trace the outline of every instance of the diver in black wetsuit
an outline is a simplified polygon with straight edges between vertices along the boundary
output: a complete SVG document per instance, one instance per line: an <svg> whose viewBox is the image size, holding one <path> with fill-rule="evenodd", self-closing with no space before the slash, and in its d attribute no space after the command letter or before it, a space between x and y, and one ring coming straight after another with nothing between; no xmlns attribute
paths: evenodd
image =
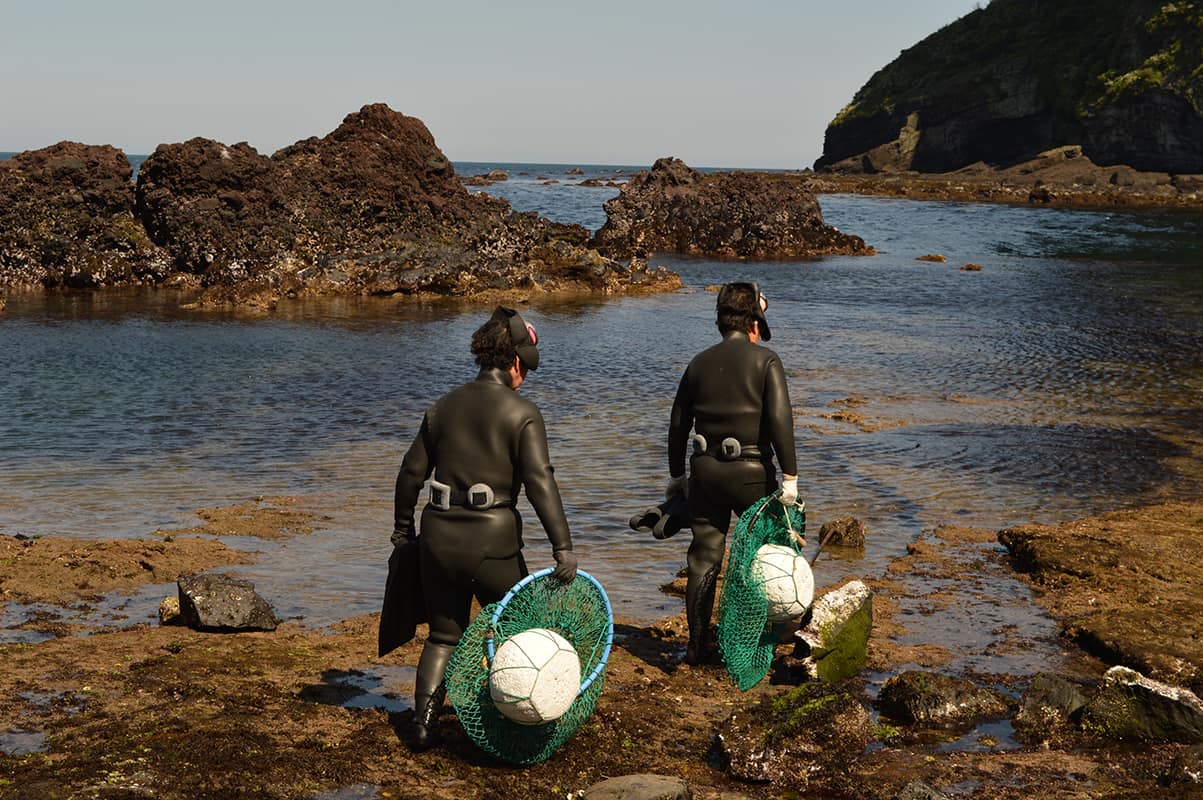
<svg viewBox="0 0 1203 800"><path fill-rule="evenodd" d="M690 632L685 662L694 665L706 660L716 583L733 511L737 516L756 501L778 489L773 459L774 453L782 469L781 502L792 506L797 500L797 473L792 413L784 370L777 353L758 344L772 337L765 315L767 304L755 283L726 283L718 294L716 323L723 340L694 357L681 379L671 414L668 442L670 480L665 496L687 492L693 538L687 556L686 612ZM685 456L691 428L695 430L688 482L685 475Z"/></svg>
<svg viewBox="0 0 1203 800"><path fill-rule="evenodd" d="M556 578L569 583L576 576L577 562L548 451L544 421L537 407L515 391L539 362L536 333L515 311L498 306L490 320L474 333L471 348L481 369L476 379L445 394L427 411L417 435L404 458L396 482L393 542L415 538L414 508L424 481L430 479L431 497L422 514L419 547L421 584L429 622L429 636L420 657L415 683L414 723L406 741L415 750L426 749L438 739L435 722L445 696L443 677L448 662L468 623L473 594L482 606L497 601L528 572L522 553L521 518L514 506L519 491L523 486L552 544Z"/></svg>

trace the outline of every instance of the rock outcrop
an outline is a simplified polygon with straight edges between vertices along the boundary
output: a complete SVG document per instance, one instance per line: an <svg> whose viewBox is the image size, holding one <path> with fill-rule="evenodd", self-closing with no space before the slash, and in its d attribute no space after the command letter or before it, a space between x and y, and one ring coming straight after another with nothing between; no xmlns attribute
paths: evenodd
<svg viewBox="0 0 1203 800"><path fill-rule="evenodd" d="M737 259L794 259L836 254L873 254L860 237L847 235L824 223L817 199L798 176L758 172L698 173L676 158L660 158L649 171L637 173L622 188L619 195L604 204L608 220L593 238L596 248L616 258L649 252L666 252Z"/></svg>
<svg viewBox="0 0 1203 800"><path fill-rule="evenodd" d="M128 161L118 149L65 143L0 163L0 284L94 286L166 281L202 288L201 304L272 304L281 296L305 294L358 294L462 297L555 291L604 294L677 288L680 279L665 270L650 270L642 259L621 264L585 246L590 235L584 227L554 223L531 212L515 213L504 200L466 191L423 122L376 103L348 116L329 136L306 139L266 157L245 143L229 145L201 138L161 146L141 165L135 190Z"/></svg>
<svg viewBox="0 0 1203 800"><path fill-rule="evenodd" d="M110 146L93 146L70 142L63 142L43 149L24 152L0 163L0 285L86 288L117 283L157 282L165 276L169 265L164 254L153 245L134 216L134 190L130 163L121 151Z"/></svg>
<svg viewBox="0 0 1203 800"><path fill-rule="evenodd" d="M882 688L878 698L878 706L882 713L900 722L936 725L956 725L967 724L983 719L1004 717L1010 708L1007 698L998 691L977 686L966 679L930 672L909 670L889 679Z"/></svg>
<svg viewBox="0 0 1203 800"><path fill-rule="evenodd" d="M943 173L980 161L995 166L1014 164L1061 145L1079 145L1097 165L1123 164L1146 172L1203 173L1203 74L1200 70L1203 39L1203 12L1196 3L1165 3L1160 0L995 0L929 36L872 76L827 128L823 155L814 166L851 171L911 170Z"/></svg>

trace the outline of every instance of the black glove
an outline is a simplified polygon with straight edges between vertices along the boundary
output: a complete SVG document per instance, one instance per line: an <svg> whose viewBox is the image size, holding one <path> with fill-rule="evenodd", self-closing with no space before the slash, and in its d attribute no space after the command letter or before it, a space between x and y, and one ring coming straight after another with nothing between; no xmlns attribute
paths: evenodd
<svg viewBox="0 0 1203 800"><path fill-rule="evenodd" d="M394 546L398 546L403 543L416 541L417 537L415 526L411 524L403 528L394 527L390 540Z"/></svg>
<svg viewBox="0 0 1203 800"><path fill-rule="evenodd" d="M569 550L558 550L552 553L557 565L552 573L552 577L564 583L570 583L575 579L578 566L578 562L574 553Z"/></svg>

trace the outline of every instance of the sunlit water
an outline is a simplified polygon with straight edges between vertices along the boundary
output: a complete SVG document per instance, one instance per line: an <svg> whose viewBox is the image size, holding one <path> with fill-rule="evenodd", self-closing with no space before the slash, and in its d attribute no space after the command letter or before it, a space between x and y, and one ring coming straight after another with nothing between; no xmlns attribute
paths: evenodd
<svg viewBox="0 0 1203 800"><path fill-rule="evenodd" d="M520 390L541 407L582 566L604 581L617 613L648 620L681 606L657 590L682 565L689 533L663 543L625 529L629 515L658 500L666 477L665 436L673 391L690 356L716 340L710 285L734 279L757 280L771 301L772 345L787 367L795 410L801 485L812 527L839 515L855 514L870 526L864 560L818 562L818 583L849 571L875 576L923 530L943 521L994 527L1035 520L1051 522L1159 498L1199 496L1203 382L1203 217L1189 215L1091 212L829 196L821 198L827 222L864 237L880 255L779 263L737 263L655 258L683 275L686 292L568 304L535 303L525 313L540 331L543 365ZM285 615L317 625L378 609L384 579L395 472L426 408L436 397L475 374L467 344L488 308L414 307L392 300L299 301L261 319L173 311L169 298L152 292L60 295L12 294L0 322L0 532L100 538L142 536L156 528L195 524L192 511L264 495L300 495L328 521L316 532L279 543L237 539L232 545L264 551L254 565L237 567ZM600 204L618 190L570 185L584 177L626 174L602 167L569 176L563 167L506 165L513 178L488 189L558 220L596 228L605 220ZM526 505L526 557L534 568L550 564L549 547ZM852 397L865 425L830 418ZM915 261L928 252L948 256L945 264ZM497 165L456 165L462 175Z"/></svg>

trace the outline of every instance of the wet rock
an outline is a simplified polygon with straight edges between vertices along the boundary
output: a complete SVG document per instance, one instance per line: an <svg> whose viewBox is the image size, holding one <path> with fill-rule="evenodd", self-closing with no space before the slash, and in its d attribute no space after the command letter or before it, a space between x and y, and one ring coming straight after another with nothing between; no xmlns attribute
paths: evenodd
<svg viewBox="0 0 1203 800"><path fill-rule="evenodd" d="M134 189L131 181L132 169L124 153L114 147L62 142L47 148L24 152L0 163L0 285L79 288L160 280L166 273L169 259L152 244L134 215Z"/></svg>
<svg viewBox="0 0 1203 800"><path fill-rule="evenodd" d="M872 738L870 712L857 698L839 686L822 683L809 683L780 694L762 698L758 704L734 713L719 726L712 743L711 760L737 779L752 782L768 782L781 789L805 789L811 782L846 773L849 763L859 756Z"/></svg>
<svg viewBox="0 0 1203 800"><path fill-rule="evenodd" d="M235 578L222 574L204 574L182 578L177 581L179 605L184 623L197 630L224 631L275 630L279 622L269 604L255 592L253 584L249 581Z"/></svg>
<svg viewBox="0 0 1203 800"><path fill-rule="evenodd" d="M1168 785L1185 787L1203 785L1203 745L1195 745L1178 754L1175 758L1166 777Z"/></svg>
<svg viewBox="0 0 1203 800"><path fill-rule="evenodd" d="M1203 597L1198 588L1203 582L1203 549L1197 546L1203 531L1203 513L1196 503L1169 503L1150 507L1114 512L1051 526L1031 524L1000 531L998 539L1010 552L1013 565L1038 587L1036 598L1061 623L1065 636L1109 664L1125 664L1149 677L1203 693Z"/></svg>
<svg viewBox="0 0 1203 800"><path fill-rule="evenodd" d="M926 254L917 258L918 261L937 263L945 263L947 260L945 256L938 254Z"/></svg>
<svg viewBox="0 0 1203 800"><path fill-rule="evenodd" d="M982 270L981 266L975 263L968 263L958 268L962 271L973 272L978 272Z"/></svg>
<svg viewBox="0 0 1203 800"><path fill-rule="evenodd" d="M912 781L895 795L894 800L948 800L948 796L925 783L921 781Z"/></svg>
<svg viewBox="0 0 1203 800"><path fill-rule="evenodd" d="M848 516L834 519L824 523L820 528L819 541L830 545L857 548L863 548L865 544L865 527L864 522L854 517Z"/></svg>
<svg viewBox="0 0 1203 800"><path fill-rule="evenodd" d="M634 774L606 779L587 788L582 795L583 800L689 800L693 796L688 784L684 779L654 774Z"/></svg>
<svg viewBox="0 0 1203 800"><path fill-rule="evenodd" d="M178 596L167 596L161 602L158 611L158 618L161 625L183 625L184 621L181 614L180 602Z"/></svg>
<svg viewBox="0 0 1203 800"><path fill-rule="evenodd" d="M726 258L784 259L832 254L873 254L860 237L847 235L824 223L817 198L797 176L748 172L698 173L676 158L660 158L649 171L637 173L622 188L618 196L606 202L607 222L594 237L594 244L605 253L620 257L637 251L670 252Z"/></svg>
<svg viewBox="0 0 1203 800"><path fill-rule="evenodd" d="M1042 673L1036 676L1023 696L1017 713L1013 720L1014 729L1020 737L1030 740L1043 740L1054 734L1068 729L1088 700L1079 686L1059 677Z"/></svg>
<svg viewBox="0 0 1203 800"><path fill-rule="evenodd" d="M872 627L872 592L862 581L853 581L823 595L814 602L807 625L795 634L799 642L790 666L801 670L807 678L834 683L857 674L865 665L867 643Z"/></svg>
<svg viewBox="0 0 1203 800"><path fill-rule="evenodd" d="M878 698L878 707L882 713L900 722L942 725L971 723L977 720L1004 717L1010 706L1006 696L994 690L979 687L965 679L930 672L911 670L890 678L882 688Z"/></svg>
<svg viewBox="0 0 1203 800"><path fill-rule="evenodd" d="M1089 733L1115 739L1193 743L1203 743L1203 704L1193 692L1148 678L1127 667L1115 666L1106 672L1101 690L1082 708L1081 728Z"/></svg>

